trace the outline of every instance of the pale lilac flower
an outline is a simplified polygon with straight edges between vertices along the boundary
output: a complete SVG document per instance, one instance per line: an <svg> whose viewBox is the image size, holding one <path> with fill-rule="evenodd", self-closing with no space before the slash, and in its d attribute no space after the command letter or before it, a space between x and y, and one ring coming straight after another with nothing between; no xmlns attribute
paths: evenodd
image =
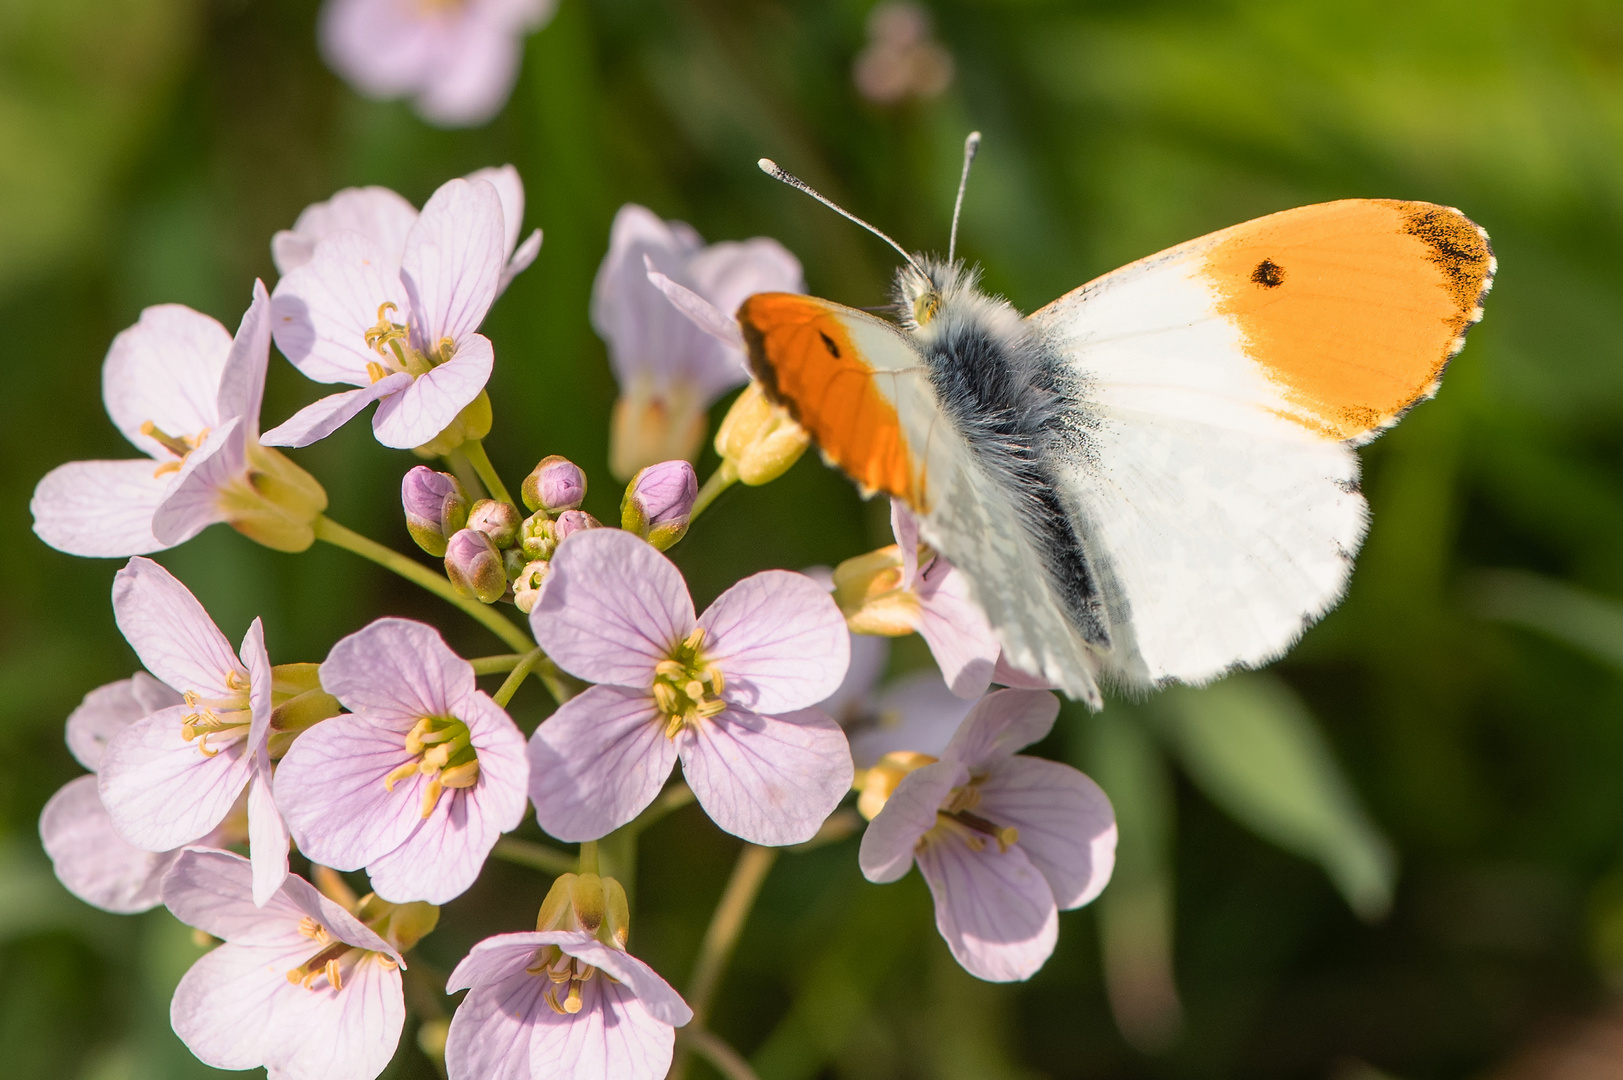
<svg viewBox="0 0 1623 1080"><path fill-rule="evenodd" d="M940 756L904 775L865 832L858 857L865 877L879 884L899 880L916 861L934 897L937 927L959 963L974 976L991 981L1021 981L1036 972L1052 952L1057 936L1057 911L1076 908L1093 900L1108 882L1114 863L1116 827L1109 799L1093 781L1067 765L1014 753L1048 735L1058 711L1058 700L1047 691L1011 690L993 692L976 705Z"/></svg>
<svg viewBox="0 0 1623 1080"><path fill-rule="evenodd" d="M483 178L451 180L436 191L408 231L398 263L379 241L357 231L335 231L317 242L310 259L281 278L272 297L276 345L301 372L318 382L345 383L360 387L318 400L263 437L272 445L304 446L327 436L374 401L380 402L372 422L375 435L386 447L411 448L430 442L483 392L495 359L490 340L476 332L499 291L506 260L504 210L496 187Z"/></svg>
<svg viewBox="0 0 1623 1080"><path fill-rule="evenodd" d="M145 667L184 699L128 725L108 742L99 770L99 793L119 834L130 844L150 852L165 852L199 841L220 826L245 788L256 901L265 903L287 874L288 832L272 799L269 745L272 698L272 672L259 619L253 621L243 641L240 659L194 596L158 563L135 557L114 577L113 602L117 624Z"/></svg>
<svg viewBox="0 0 1623 1080"><path fill-rule="evenodd" d="M643 962L581 930L499 934L478 943L451 974L446 992L471 990L452 1018L446 1049L446 1066L450 1080L549 1080L554 1077L609 1078L616 1080L663 1080L671 1064L675 1028L691 1022L692 1012L673 988Z"/></svg>
<svg viewBox="0 0 1623 1080"><path fill-rule="evenodd" d="M609 249L593 283L592 323L606 343L621 393L615 409L611 439L611 464L614 475L625 481L643 466L674 458L693 458L704 437L706 409L723 394L748 380L741 340L724 343L698 326L649 279L651 270L722 314L722 321L738 339L732 314L747 296L762 291L805 291L799 261L776 241L765 238L709 245L686 223L664 221L644 207L629 203L621 208L612 225Z"/></svg>
<svg viewBox="0 0 1623 1080"><path fill-rule="evenodd" d="M470 888L500 834L517 827L523 816L528 775L523 736L503 709L476 687L473 667L449 649L434 628L407 620L387 617L339 641L320 668L321 685L352 712L320 722L300 736L278 766L275 792L300 850L316 862L345 871L365 868L378 895L388 901L444 903Z"/></svg>
<svg viewBox="0 0 1623 1080"><path fill-rule="evenodd" d="M180 544L211 524L226 521L256 540L282 550L302 550L314 540L309 524L326 506L325 494L316 482L281 455L259 445L259 419L270 340L270 303L262 283L255 281L253 300L234 338L215 320L178 304L144 309L140 321L114 338L103 368L103 400L116 427L148 458L76 462L57 467L38 483L31 504L35 531L47 544L73 555L118 558L157 551ZM255 478L266 473L279 486L273 503L256 487Z"/></svg>
<svg viewBox="0 0 1623 1080"><path fill-rule="evenodd" d="M299 876L289 876L263 906L254 905L248 862L227 852L192 849L182 852L163 884L163 901L177 919L225 941L196 961L180 981L171 1003L172 1028L197 1058L215 1068L237 1070L267 1067L269 1080L371 1080L384 1070L396 1050L405 1015L400 968L404 963L397 949Z"/></svg>
<svg viewBox="0 0 1623 1080"><path fill-rule="evenodd" d="M699 802L720 828L757 844L786 845L809 839L848 790L853 774L848 746L836 722L811 706L838 687L849 661L849 636L827 592L804 575L772 570L736 583L698 618L681 574L669 560L629 532L603 529L581 532L560 545L530 620L537 641L561 668L596 685L562 705L531 737L531 794L542 828L561 840L593 840L630 821L655 798L678 759Z"/></svg>
<svg viewBox="0 0 1623 1080"><path fill-rule="evenodd" d="M382 100L409 97L420 116L441 127L481 126L495 116L508 100L518 76L525 36L546 24L555 12L556 0L327 0L320 17L319 38L322 54L333 69L366 96Z"/></svg>
<svg viewBox="0 0 1623 1080"><path fill-rule="evenodd" d="M929 669L908 673L880 688L888 652L888 639L868 635L851 636L851 663L845 680L835 693L817 706L837 720L846 733L856 769L867 769L888 753L899 750L939 756L974 703L953 694L938 671Z"/></svg>

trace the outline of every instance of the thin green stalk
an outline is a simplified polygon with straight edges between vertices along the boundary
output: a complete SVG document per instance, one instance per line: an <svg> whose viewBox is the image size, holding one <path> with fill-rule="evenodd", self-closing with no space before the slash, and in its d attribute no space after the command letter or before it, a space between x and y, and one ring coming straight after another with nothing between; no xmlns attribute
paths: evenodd
<svg viewBox="0 0 1623 1080"><path fill-rule="evenodd" d="M510 653L470 659L469 663L473 667L475 674L479 676L511 672L524 658L526 654L518 653Z"/></svg>
<svg viewBox="0 0 1623 1080"><path fill-rule="evenodd" d="M467 456L460 448L444 455L444 460L473 501L487 496L477 474Z"/></svg>
<svg viewBox="0 0 1623 1080"><path fill-rule="evenodd" d="M545 653L537 646L521 659L491 698L499 706L505 708L515 692L536 665L545 660Z"/></svg>
<svg viewBox="0 0 1623 1080"><path fill-rule="evenodd" d="M684 1045L707 1060L726 1080L758 1080L757 1076L744 1058L728 1043L712 1032L689 1025L679 1031L678 1037Z"/></svg>
<svg viewBox="0 0 1623 1080"><path fill-rule="evenodd" d="M577 865L576 856L548 845L510 837L501 837L496 844L491 854L503 860L555 875L575 872Z"/></svg>
<svg viewBox="0 0 1623 1080"><path fill-rule="evenodd" d="M468 440L461 448L493 498L511 505L517 506L492 464L480 440Z"/></svg>
<svg viewBox="0 0 1623 1080"><path fill-rule="evenodd" d="M705 482L698 494L689 518L690 525L723 492L739 479L736 464L730 459L723 459L720 465Z"/></svg>
<svg viewBox="0 0 1623 1080"><path fill-rule="evenodd" d="M595 874L599 872L598 841L586 841L581 844L579 849L578 872L582 874L590 873Z"/></svg>
<svg viewBox="0 0 1623 1080"><path fill-rule="evenodd" d="M444 578L430 571L412 559L355 532L322 515L317 518L313 527L317 538L361 556L386 568L450 602L483 624L516 651L527 653L535 648L535 644L524 631L494 609L461 594Z"/></svg>

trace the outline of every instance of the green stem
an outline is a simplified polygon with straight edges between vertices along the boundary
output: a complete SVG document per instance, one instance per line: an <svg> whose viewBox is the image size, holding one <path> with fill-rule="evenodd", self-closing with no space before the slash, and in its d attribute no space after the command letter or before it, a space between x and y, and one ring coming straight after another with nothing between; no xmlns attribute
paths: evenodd
<svg viewBox="0 0 1623 1080"><path fill-rule="evenodd" d="M494 498L511 505L516 505L492 464L480 440L469 440L463 444L462 449L481 480Z"/></svg>
<svg viewBox="0 0 1623 1080"><path fill-rule="evenodd" d="M459 593L445 578L432 572L415 561L385 546L360 535L322 515L315 520L313 527L317 538L361 556L415 583L453 604L483 624L516 651L527 653L535 648L535 644L524 631L493 609Z"/></svg>
<svg viewBox="0 0 1623 1080"><path fill-rule="evenodd" d="M513 695L533 669L546 658L542 650L537 646L521 659L491 698L499 706L505 708Z"/></svg>
<svg viewBox="0 0 1623 1080"><path fill-rule="evenodd" d="M707 1060L726 1080L759 1080L747 1062L733 1047L712 1032L689 1025L680 1031L678 1036L682 1043Z"/></svg>
<svg viewBox="0 0 1623 1080"><path fill-rule="evenodd" d="M721 465L714 471L701 488L689 517L690 525L723 492L739 479L736 464L730 459L723 459Z"/></svg>
<svg viewBox="0 0 1623 1080"><path fill-rule="evenodd" d="M599 872L598 848L598 841L586 841L581 844L579 849L578 872L582 874L590 873L595 874Z"/></svg>
<svg viewBox="0 0 1623 1080"><path fill-rule="evenodd" d="M470 500L476 500L487 495L467 456L460 448L444 455L444 459L469 496Z"/></svg>
<svg viewBox="0 0 1623 1080"><path fill-rule="evenodd" d="M496 844L491 854L503 860L555 875L575 872L577 865L575 856L551 846L509 837L501 837Z"/></svg>
<svg viewBox="0 0 1623 1080"><path fill-rule="evenodd" d="M686 998L694 1014L693 1024L701 1029L705 1026L711 1001L759 891L777 856L777 849L745 844L707 929Z"/></svg>
<svg viewBox="0 0 1623 1080"><path fill-rule="evenodd" d="M480 676L506 673L511 671L524 659L526 654L516 653L510 653L470 659L469 663L473 667L475 674Z"/></svg>

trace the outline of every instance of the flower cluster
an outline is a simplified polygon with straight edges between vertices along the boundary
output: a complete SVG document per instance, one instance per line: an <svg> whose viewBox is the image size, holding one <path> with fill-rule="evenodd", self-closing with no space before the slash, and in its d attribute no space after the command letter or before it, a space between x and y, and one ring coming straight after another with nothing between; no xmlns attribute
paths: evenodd
<svg viewBox="0 0 1623 1080"><path fill-rule="evenodd" d="M893 508L895 543L819 573L770 570L742 577L699 613L670 550L727 485L769 483L802 456L807 433L751 383L736 398L714 439L722 464L702 486L693 464L709 404L748 380L730 311L754 290L800 288L799 262L770 239L706 246L692 230L630 205L616 218L591 307L622 386L611 424L614 470L624 475L617 528L587 513L588 474L556 453L541 457L512 494L481 444L494 417L486 391L497 350L480 325L509 282L538 256L540 230L522 239L523 187L511 166L447 181L420 211L384 188L348 189L308 209L271 244L281 278L272 291L257 283L237 334L186 307L153 307L114 341L103 370L108 415L145 458L64 465L40 481L32 504L39 537L70 554L129 558L113 579L113 616L145 670L91 692L67 721L68 746L91 774L67 783L41 814L40 835L63 883L86 902L121 913L162 905L220 943L189 970L173 997L172 1025L198 1058L220 1068L266 1067L273 1080L372 1080L391 1060L407 1019L400 970L530 812L570 866L542 897L534 931L491 933L451 973L446 993L466 992L442 1035L448 1076L657 1078L688 1048L704 1054L718 1042L708 1031L680 1043L674 1029L702 1021L712 983L690 1004L632 952L625 888L599 864L598 845L691 798L748 852L846 835L830 821L868 822L859 861L870 881L893 881L917 863L935 897L937 928L964 968L991 981L1029 977L1054 949L1059 912L1090 901L1110 878L1116 827L1105 795L1072 767L1014 752L1044 737L1059 711L1054 694L1008 664L955 568L924 545L906 508ZM270 548L299 552L319 539L373 560L436 593L501 637L511 652L465 660L429 624L387 616L353 630L316 662L275 664L259 619L234 648L186 586L146 555L222 521ZM406 532L444 573L332 522L323 487L277 448L311 445L371 406L377 442L439 462L404 469L400 496ZM311 380L348 385L261 434L260 405L271 343ZM883 687L888 635L922 634L941 670L907 674ZM532 674L556 704L528 735L506 708ZM330 25L385 11L383 0L334 6Z"/></svg>

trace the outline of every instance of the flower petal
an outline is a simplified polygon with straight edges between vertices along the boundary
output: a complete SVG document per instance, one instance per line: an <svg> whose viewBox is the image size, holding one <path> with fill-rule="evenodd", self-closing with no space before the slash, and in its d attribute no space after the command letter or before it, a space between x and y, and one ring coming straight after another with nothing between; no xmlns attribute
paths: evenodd
<svg viewBox="0 0 1623 1080"><path fill-rule="evenodd" d="M398 274L398 257L404 250L406 235L419 213L411 203L392 190L378 186L343 189L324 202L313 204L300 213L292 229L276 233L272 241L273 259L279 273L285 275L311 260L316 246L322 239L339 232L357 232L368 238L378 253L394 253L392 272Z"/></svg>
<svg viewBox="0 0 1623 1080"><path fill-rule="evenodd" d="M204 756L196 741L188 743L181 734L182 718L192 710L184 704L157 712L129 726L109 743L99 775L99 793L120 835L129 843L149 851L164 852L193 842L209 833L227 816L250 776L253 760L243 739L211 756Z"/></svg>
<svg viewBox="0 0 1623 1080"><path fill-rule="evenodd" d="M1011 825L1019 830L1018 846L1045 877L1061 910L1069 910L1091 902L1108 885L1114 866L1117 832L1113 809L1107 796L1092 779L1067 765L1034 757L1016 756L997 762L981 785L981 800L977 812L997 823Z"/></svg>
<svg viewBox="0 0 1623 1080"><path fill-rule="evenodd" d="M1046 737L1058 715L1059 703L1055 695L1047 691L1005 689L989 694L976 704L952 738L941 756L964 762L973 768L1009 757L1021 749Z"/></svg>
<svg viewBox="0 0 1623 1080"><path fill-rule="evenodd" d="M1001 648L983 613L970 597L967 581L945 558L937 557L918 577L916 585L920 601L918 631L928 645L948 684L956 695L970 699L977 698L986 691Z"/></svg>
<svg viewBox="0 0 1623 1080"><path fill-rule="evenodd" d="M926 844L917 854L918 864L935 900L937 929L962 967L976 977L995 982L1021 981L1033 975L1052 953L1057 939L1057 907L1047 882L1017 845L1001 852L991 841L980 851L973 851L958 837L946 837Z"/></svg>
<svg viewBox="0 0 1623 1080"><path fill-rule="evenodd" d="M869 698L883 674L889 659L889 639L877 636L852 634L849 639L850 659L845 676L840 685L831 695L816 704L817 708L833 717L844 726L861 721L870 710Z"/></svg>
<svg viewBox="0 0 1623 1080"><path fill-rule="evenodd" d="M257 439L265 380L268 367L272 316L269 296L262 281L255 279L250 307L243 316L221 375L217 399L218 414L222 421L240 416L246 439Z"/></svg>
<svg viewBox="0 0 1623 1080"><path fill-rule="evenodd" d="M1055 690L1059 688L1041 677L1019 669L1010 664L1005 656L1000 655L993 671L992 682L1005 687L1020 689Z"/></svg>
<svg viewBox="0 0 1623 1080"><path fill-rule="evenodd" d="M645 258L651 259L656 269L681 283L687 263L703 246L703 239L685 223L664 221L645 207L628 203L618 210L611 228L609 246L592 286L591 319L593 326L606 343L616 377L623 392L642 376L652 376L656 391L665 391L674 379L692 380L695 351L719 353L723 350L667 301L648 280ZM740 362L738 369L739 378L747 377Z"/></svg>
<svg viewBox="0 0 1623 1080"><path fill-rule="evenodd" d="M341 991L335 993L324 987L314 990L290 987L316 1000L302 1015L278 1003L278 1011L273 1017L276 1040L266 1057L268 1080L372 1080L386 1068L396 1053L405 1018L401 971L374 955L367 957L350 972Z"/></svg>
<svg viewBox="0 0 1623 1080"><path fill-rule="evenodd" d="M872 882L882 884L900 880L912 866L919 840L936 825L938 812L952 789L968 781L968 770L957 762L943 761L923 766L904 777L864 832L859 851L859 864L865 877Z"/></svg>
<svg viewBox="0 0 1623 1080"><path fill-rule="evenodd" d="M331 650L319 673L323 689L338 698L350 711L369 713L374 719L405 722L402 732L420 717L451 715L456 705L476 692L473 668L449 648L434 627L407 619L383 618L340 640Z"/></svg>
<svg viewBox="0 0 1623 1080"><path fill-rule="evenodd" d="M517 966L515 971L500 977L481 980L459 1005L451 1020L444 1052L448 1080L531 1080L531 1034L536 1030L535 1019L542 1013L551 1011L541 995L552 983L544 976L531 975L522 969L536 949L526 944L521 951L508 947L517 957L506 966ZM459 974L476 956L473 952L456 968ZM459 990L457 973L453 973L451 985ZM497 939L490 939L475 946L475 951Z"/></svg>
<svg viewBox="0 0 1623 1080"><path fill-rule="evenodd" d="M350 0L346 2L322 4L318 18L318 41L323 57L340 75L362 93L378 99L396 98L417 88L440 53L443 30L438 21L404 17L398 0Z"/></svg>
<svg viewBox="0 0 1623 1080"><path fill-rule="evenodd" d="M418 111L430 123L447 127L469 127L482 125L494 117L509 98L517 78L522 54L522 42L505 28L488 26L471 10L461 21L453 44L444 50L436 63L426 69L424 84L414 101Z"/></svg>
<svg viewBox="0 0 1623 1080"><path fill-rule="evenodd" d="M309 261L281 278L272 296L272 322L276 346L303 374L317 382L344 383L365 387L372 382L366 366L382 358L366 341L366 333L382 319L405 325L411 312L406 291L395 271L400 259L400 250L386 251L358 232L337 232L318 242ZM383 310L386 304L394 304L394 311Z"/></svg>
<svg viewBox="0 0 1623 1080"><path fill-rule="evenodd" d="M380 443L395 448L411 448L430 441L448 426L464 408L476 398L489 380L493 368L494 356L492 344L483 335L471 334L458 340L455 355L447 362L416 378L398 394L384 399L373 418L374 433Z"/></svg>
<svg viewBox="0 0 1623 1080"><path fill-rule="evenodd" d="M509 261L502 274L498 294L504 292L513 279L531 265L538 256L543 244L543 231L536 227L511 255Z"/></svg>
<svg viewBox="0 0 1623 1080"><path fill-rule="evenodd" d="M395 372L370 385L324 397L298 411L291 418L262 435L260 440L264 445L296 447L307 446L331 434L373 402L404 390L414 382L413 376L405 372Z"/></svg>
<svg viewBox="0 0 1623 1080"><path fill-rule="evenodd" d="M426 354L445 336L460 344L477 330L494 299L505 262L505 229L500 196L489 182L454 179L443 184L428 201L407 237L400 275L412 304L412 343Z"/></svg>
<svg viewBox="0 0 1623 1080"><path fill-rule="evenodd" d="M580 1014L559 1016L549 1008L538 1011L531 1039L531 1068L533 1076L635 1078L663 1078L669 1070L674 1044L674 1028L651 1016L638 998L625 986L595 978L581 985L583 1004Z"/></svg>
<svg viewBox="0 0 1623 1080"><path fill-rule="evenodd" d="M233 651L229 643L190 591L163 567L150 559L135 557L115 575L112 598L117 625L147 670L179 692L197 692L206 698L235 695L249 680L249 673ZM228 685L228 677L240 680L238 688Z"/></svg>
<svg viewBox="0 0 1623 1080"><path fill-rule="evenodd" d="M246 479L245 419L236 416L212 431L202 445L188 456L178 476L154 512L152 520L152 534L169 546L184 542L209 525L227 519L221 505L221 495L231 483Z"/></svg>
<svg viewBox="0 0 1623 1080"><path fill-rule="evenodd" d="M649 281L684 315L698 328L729 348L742 352L745 345L738 323L704 298L655 269L651 258L645 255L644 260Z"/></svg>
<svg viewBox="0 0 1623 1080"><path fill-rule="evenodd" d="M537 728L529 741L529 791L540 827L555 838L571 842L597 839L632 820L655 799L668 777L678 755L674 743L664 735L662 719L647 691L600 684L569 700Z"/></svg>
<svg viewBox="0 0 1623 1080"><path fill-rule="evenodd" d="M904 501L892 498L890 503L892 531L902 558L902 576L899 587L904 590L912 588L916 580L918 568L918 548L919 540L917 519Z"/></svg>
<svg viewBox="0 0 1623 1080"><path fill-rule="evenodd" d="M557 944L562 951L610 975L631 991L650 1016L664 1024L678 1027L687 1025L693 1018L692 1010L675 990L647 964L622 949L613 948L585 934L562 935L541 934L537 936L556 938L548 943Z"/></svg>
<svg viewBox="0 0 1623 1080"><path fill-rule="evenodd" d="M181 703L181 696L143 671L130 678L107 684L90 692L66 721L66 742L71 753L84 767L93 772L98 770L107 743L128 725L160 709Z"/></svg>
<svg viewBox="0 0 1623 1080"><path fill-rule="evenodd" d="M859 729L848 731L854 761L858 768L869 767L885 754L894 751L911 751L939 757L971 708L972 703L952 694L936 670L923 670L908 675L888 687L872 704L873 721Z"/></svg>
<svg viewBox="0 0 1623 1080"><path fill-rule="evenodd" d="M118 914L132 914L150 909L161 902L160 884L177 853L150 853L127 844L115 830L97 792L97 778L87 774L69 782L48 801L40 815L39 828L42 844L60 881L74 895L93 906Z"/></svg>
<svg viewBox="0 0 1623 1080"><path fill-rule="evenodd" d="M469 182L486 181L497 191L502 213L504 228L504 259L513 260L522 227L525 205L525 194L523 184L517 169L511 163L498 167L489 167L476 170L465 177Z"/></svg>
<svg viewBox="0 0 1623 1080"><path fill-rule="evenodd" d="M704 654L725 672L724 699L752 711L777 714L809 706L831 695L844 679L850 656L850 635L843 617L829 593L803 574L767 570L744 579L725 591L701 616L698 624L707 631Z"/></svg>
<svg viewBox="0 0 1623 1080"><path fill-rule="evenodd" d="M173 437L194 437L218 424L217 393L233 338L218 321L182 305L172 304L145 308L138 323L117 335L104 362L102 381L104 403L113 422L134 446L159 461L176 461L176 455L140 429L147 422Z"/></svg>
<svg viewBox="0 0 1623 1080"><path fill-rule="evenodd" d="M152 517L173 484L174 474L155 475L157 464L150 459L70 462L54 469L37 484L30 504L34 533L56 550L84 557L124 557L155 552L171 546L153 536Z"/></svg>
<svg viewBox="0 0 1623 1080"><path fill-rule="evenodd" d="M286 825L274 802L268 753L262 746L257 754L260 760L249 784L248 799L249 842L253 879L253 898L256 905L263 906L281 887L288 874L289 833Z"/></svg>
<svg viewBox="0 0 1623 1080"><path fill-rule="evenodd" d="M853 773L850 754L843 732L831 718L815 709L805 709L773 717L731 708L707 720L701 720L678 737L685 778L709 816L722 829L755 844L780 846L809 841L850 789Z"/></svg>
<svg viewBox="0 0 1623 1080"><path fill-rule="evenodd" d="M692 601L681 575L671 561L634 535L614 528L579 531L566 539L551 562L552 570L529 619L537 641L560 668L587 681L647 689L652 685L655 665L667 658L672 647L689 636L695 624Z"/></svg>

